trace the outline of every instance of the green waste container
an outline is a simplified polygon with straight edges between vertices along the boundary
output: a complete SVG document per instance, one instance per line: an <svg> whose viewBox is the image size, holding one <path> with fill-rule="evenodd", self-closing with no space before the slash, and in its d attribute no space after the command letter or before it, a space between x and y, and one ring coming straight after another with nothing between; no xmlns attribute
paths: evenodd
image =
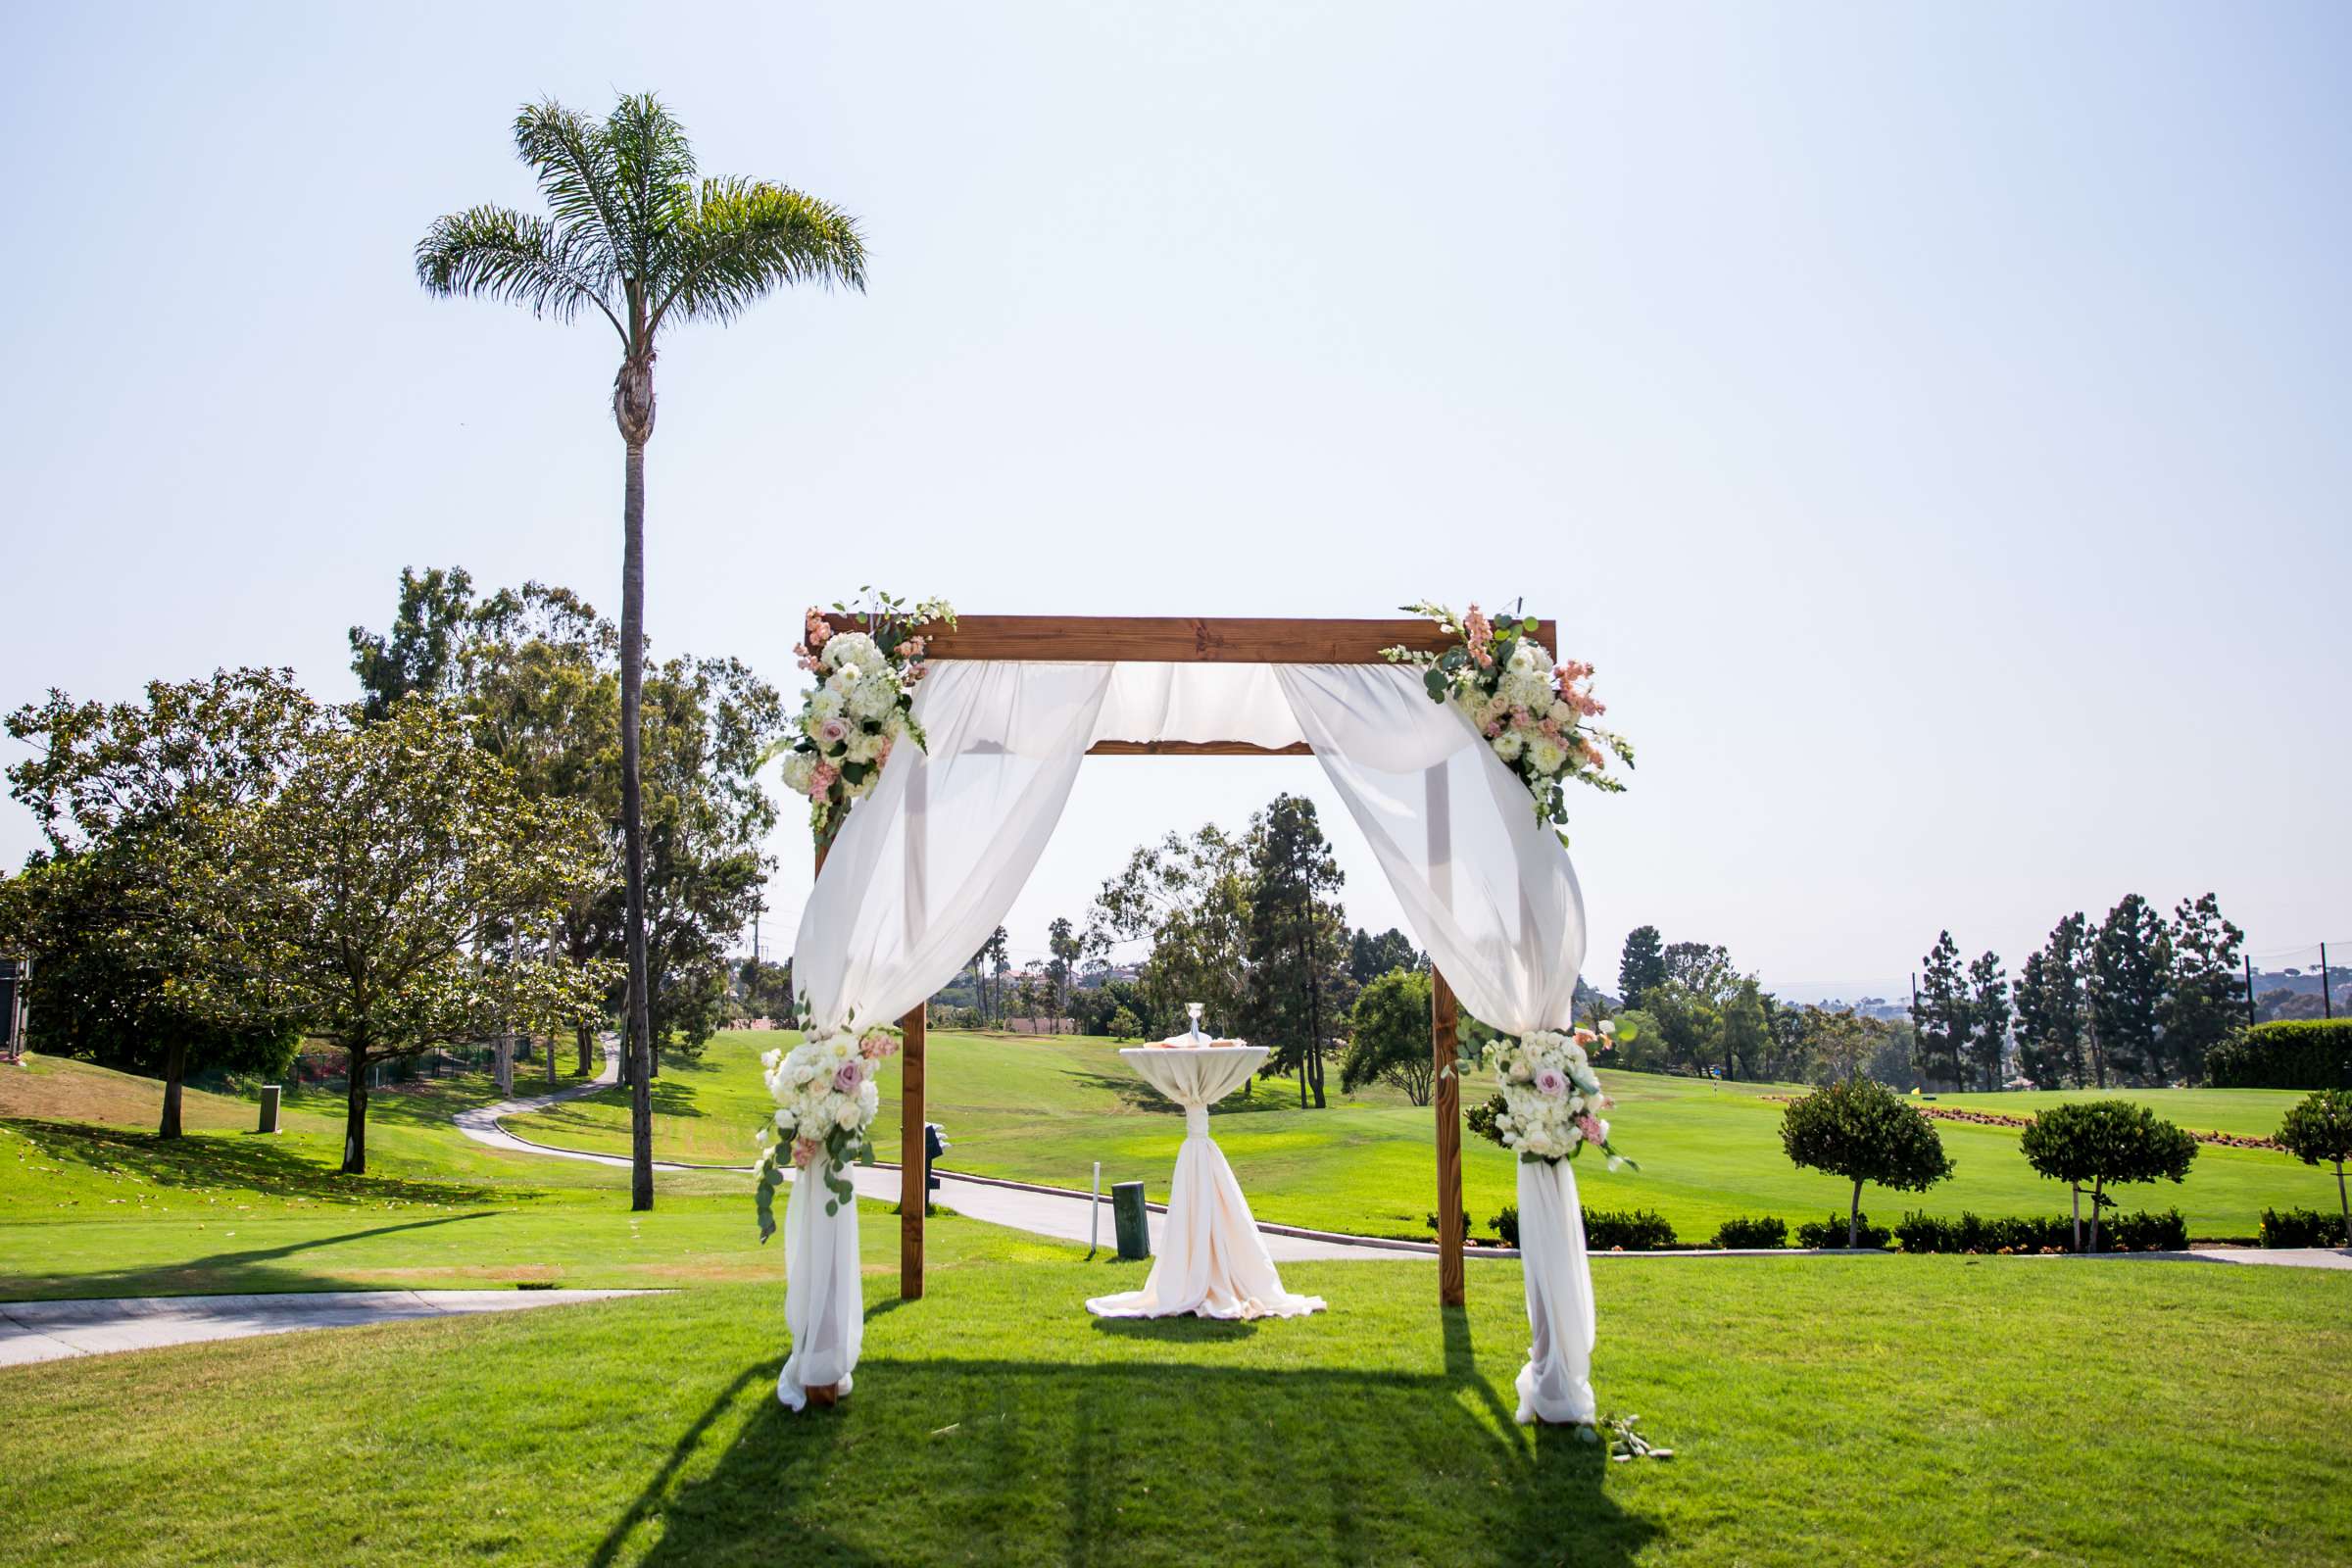
<svg viewBox="0 0 2352 1568"><path fill-rule="evenodd" d="M1139 1260L1150 1257L1151 1250L1144 1184L1140 1182L1114 1183L1112 1194L1118 1258L1122 1260Z"/></svg>

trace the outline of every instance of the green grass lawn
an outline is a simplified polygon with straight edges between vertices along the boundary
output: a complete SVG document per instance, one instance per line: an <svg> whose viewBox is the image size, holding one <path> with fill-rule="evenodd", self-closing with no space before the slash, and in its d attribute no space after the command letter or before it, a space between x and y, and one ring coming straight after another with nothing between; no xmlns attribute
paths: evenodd
<svg viewBox="0 0 2352 1568"><path fill-rule="evenodd" d="M777 1248L759 1248L746 1178L723 1173L665 1175L652 1214L627 1211L625 1171L483 1148L465 1140L448 1121L453 1109L499 1098L486 1078L454 1079L377 1095L370 1113L370 1174L340 1176L341 1100L318 1095L291 1100L281 1135L256 1134L254 1106L236 1098L189 1092L182 1112L191 1130L179 1141L158 1141L151 1131L160 1090L151 1082L77 1063L39 1057L0 1078L0 1298L404 1287L465 1288L529 1281L583 1287L773 1280L782 1267Z"/></svg>
<svg viewBox="0 0 2352 1568"><path fill-rule="evenodd" d="M927 1052L929 1116L947 1128L952 1168L1084 1189L1099 1158L1105 1182L1142 1179L1154 1197L1164 1192L1182 1129L1178 1112L1128 1072L1108 1041L934 1033ZM1803 1090L1616 1072L1607 1076L1617 1139L1642 1168L1611 1175L1593 1161L1577 1168L1589 1206L1656 1208L1692 1244L1703 1244L1725 1218L1773 1213L1791 1223L1844 1209L1844 1183L1790 1166L1779 1146L1780 1096ZM1318 1112L1298 1110L1294 1083L1264 1080L1218 1111L1214 1130L1261 1219L1378 1235L1424 1235L1435 1202L1431 1113L1386 1089L1371 1090ZM749 1162L752 1137L770 1109L756 1056L794 1037L748 1032L716 1037L698 1063L666 1063L656 1091L656 1152L688 1162ZM2205 1146L2185 1184L2124 1189L2126 1207L2180 1207L2194 1237L2252 1239L2262 1207L2332 1202L2332 1178L2278 1152ZM1956 1164L1955 1178L1923 1196L1866 1192L1865 1208L1884 1223L1914 1207L1940 1214L2061 1212L2067 1192L2034 1176L2018 1152L2018 1130L1940 1121L1936 1127ZM2167 1116L2194 1129L2268 1134L2297 1096L2272 1091L2133 1091ZM626 1152L626 1097L613 1090L511 1123L523 1136L562 1147ZM1465 1202L1481 1234L1514 1195L1515 1171L1506 1152L1477 1141L1465 1148ZM1938 1103L2022 1114L2085 1094L1945 1096ZM885 1157L896 1156L897 1067L882 1080L884 1111L874 1136Z"/></svg>
<svg viewBox="0 0 2352 1568"><path fill-rule="evenodd" d="M2115 1259L1607 1259L1596 1266L1603 1323L1594 1372L1604 1410L1637 1412L1673 1461L1610 1466L1569 1433L1515 1428L1510 1388L1526 1334L1515 1264L1478 1270L1467 1312L1440 1312L1428 1261L1292 1266L1285 1283L1331 1299L1325 1316L1261 1324L1097 1322L1082 1298L1135 1283L1137 1266L1080 1262L1078 1250L942 1218L925 1299L897 1302L888 1225L865 1227L869 1317L857 1393L837 1411L787 1416L771 1395L783 1345L780 1284L733 1286L554 1311L235 1342L0 1371L0 1428L13 1433L0 1528L11 1564L875 1564L981 1563L2205 1564L2218 1552L2271 1565L2339 1564L2352 1555L2352 1277Z"/></svg>

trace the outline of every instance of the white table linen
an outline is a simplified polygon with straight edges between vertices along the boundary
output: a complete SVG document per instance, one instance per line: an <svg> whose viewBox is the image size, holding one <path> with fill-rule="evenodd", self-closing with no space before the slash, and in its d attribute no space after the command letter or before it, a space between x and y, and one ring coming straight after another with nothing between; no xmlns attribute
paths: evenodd
<svg viewBox="0 0 2352 1568"><path fill-rule="evenodd" d="M1119 1054L1139 1075L1186 1110L1186 1135L1177 1157L1157 1257L1143 1289L1087 1300L1087 1310L1103 1317L1154 1317L1187 1314L1225 1319L1295 1316L1325 1309L1325 1300L1285 1291L1228 1161L1208 1134L1208 1107L1248 1080L1268 1055L1265 1047L1231 1046L1204 1048L1130 1048Z"/></svg>

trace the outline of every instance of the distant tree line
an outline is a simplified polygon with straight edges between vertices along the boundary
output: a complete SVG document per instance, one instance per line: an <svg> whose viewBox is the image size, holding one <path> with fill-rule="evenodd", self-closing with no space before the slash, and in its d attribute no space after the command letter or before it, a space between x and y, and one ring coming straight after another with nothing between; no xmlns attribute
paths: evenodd
<svg viewBox="0 0 2352 1568"><path fill-rule="evenodd" d="M1666 943L1655 925L1642 925L1627 935L1619 965L1620 1015L1636 1026L1612 1054L1613 1064L1625 1068L1747 1079L1832 1084L1866 1077L1906 1090L1916 1082L1910 1025L1858 1010L1793 1004L1764 989L1755 973L1740 974L1724 946L1695 942Z"/></svg>
<svg viewBox="0 0 2352 1568"><path fill-rule="evenodd" d="M2028 956L2012 988L1994 953L1986 952L1964 966L1950 932L1944 931L1923 961L1913 1010L1919 1074L1931 1084L1953 1089L1995 1089L2013 1083L2048 1088L2202 1083L2209 1052L2244 1029L2247 993L2240 967L2243 933L2222 915L2214 894L2180 902L2169 921L2139 894L2129 894L2094 927L2081 911L2060 919L2041 950Z"/></svg>

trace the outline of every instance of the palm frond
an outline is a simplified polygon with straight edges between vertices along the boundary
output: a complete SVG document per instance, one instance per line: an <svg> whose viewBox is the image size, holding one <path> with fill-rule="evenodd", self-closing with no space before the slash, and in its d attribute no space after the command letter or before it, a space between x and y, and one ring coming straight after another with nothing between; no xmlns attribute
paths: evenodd
<svg viewBox="0 0 2352 1568"><path fill-rule="evenodd" d="M864 290L866 253L855 219L829 203L762 180L713 179L704 181L692 214L676 230L673 267L664 270L664 290L649 320L656 327L673 310L684 318L727 321L776 288L810 282Z"/></svg>
<svg viewBox="0 0 2352 1568"><path fill-rule="evenodd" d="M540 188L556 218L568 225L597 227L617 260L635 251L616 199L615 154L604 128L589 117L551 100L522 107L513 129L518 158L533 168Z"/></svg>
<svg viewBox="0 0 2352 1568"><path fill-rule="evenodd" d="M568 322L590 305L602 313L626 341L626 332L607 301L613 279L610 259L594 235L578 224L558 222L486 204L437 219L416 250L418 282L430 293L445 297L482 297L522 305L535 315Z"/></svg>
<svg viewBox="0 0 2352 1568"><path fill-rule="evenodd" d="M612 189L634 245L632 275L649 281L663 276L674 255L676 234L691 219L694 210L696 160L684 129L663 104L651 93L622 96L605 122L602 132L612 159Z"/></svg>

